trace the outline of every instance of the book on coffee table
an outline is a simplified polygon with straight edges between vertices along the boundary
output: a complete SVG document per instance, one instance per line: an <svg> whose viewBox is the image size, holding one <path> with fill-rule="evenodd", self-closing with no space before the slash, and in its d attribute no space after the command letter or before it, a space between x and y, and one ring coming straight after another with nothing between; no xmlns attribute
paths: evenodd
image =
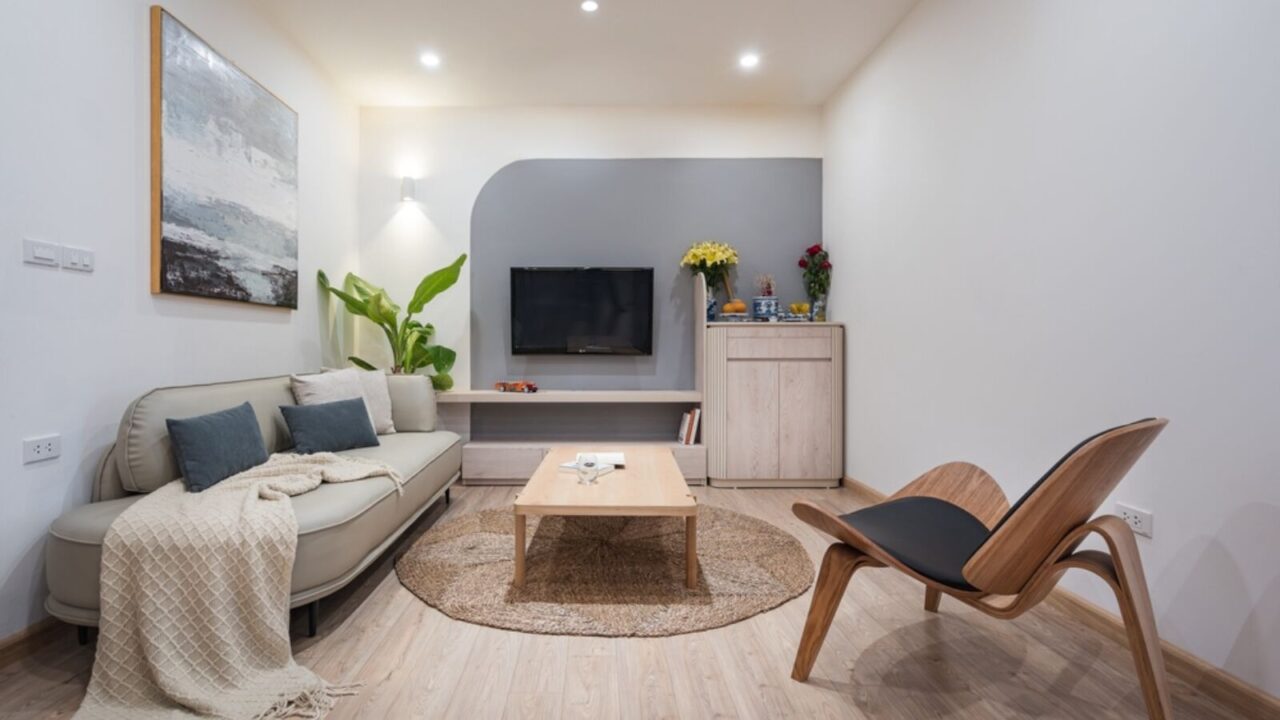
<svg viewBox="0 0 1280 720"><path fill-rule="evenodd" d="M623 452L596 452L594 453L578 453L574 460L566 463L563 463L559 466L566 469L576 469L578 460L584 454L595 454L599 466L611 466L614 468L621 468L626 466L625 455Z"/></svg>

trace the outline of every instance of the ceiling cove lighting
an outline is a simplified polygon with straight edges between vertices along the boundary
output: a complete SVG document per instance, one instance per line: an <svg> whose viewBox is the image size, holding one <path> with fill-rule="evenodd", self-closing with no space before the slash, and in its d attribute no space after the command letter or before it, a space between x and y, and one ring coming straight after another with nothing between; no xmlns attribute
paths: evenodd
<svg viewBox="0 0 1280 720"><path fill-rule="evenodd" d="M580 6L583 12L594 13L599 9L599 3L595 0L584 0Z"/></svg>
<svg viewBox="0 0 1280 720"><path fill-rule="evenodd" d="M758 68L761 62L761 56L756 52L752 51L742 52L738 59L738 64L740 68L746 71L752 71Z"/></svg>
<svg viewBox="0 0 1280 720"><path fill-rule="evenodd" d="M436 69L440 67L442 63L442 59L437 53L430 51L426 51L421 54L419 58L420 63L425 67L429 69Z"/></svg>

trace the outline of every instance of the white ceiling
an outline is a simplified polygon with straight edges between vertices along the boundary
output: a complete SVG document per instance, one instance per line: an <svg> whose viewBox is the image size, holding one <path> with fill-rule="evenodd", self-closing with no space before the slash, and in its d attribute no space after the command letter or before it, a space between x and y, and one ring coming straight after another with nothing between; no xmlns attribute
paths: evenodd
<svg viewBox="0 0 1280 720"><path fill-rule="evenodd" d="M599 0L600 9L592 15L579 10L579 0L262 0L261 7L361 105L821 105L918 0ZM749 49L760 52L762 64L753 74L742 73L737 66L738 54ZM430 48L444 59L440 69L429 72L418 63L419 54Z"/></svg>

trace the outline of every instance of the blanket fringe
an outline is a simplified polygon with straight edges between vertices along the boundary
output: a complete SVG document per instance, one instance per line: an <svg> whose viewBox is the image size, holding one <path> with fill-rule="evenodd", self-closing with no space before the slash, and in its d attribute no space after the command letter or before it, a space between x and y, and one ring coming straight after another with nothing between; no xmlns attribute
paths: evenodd
<svg viewBox="0 0 1280 720"><path fill-rule="evenodd" d="M326 683L320 687L305 691L295 696L281 699L257 717L261 720L288 720L292 718L300 718L304 720L321 720L331 711L341 697L357 695L363 683L339 684Z"/></svg>

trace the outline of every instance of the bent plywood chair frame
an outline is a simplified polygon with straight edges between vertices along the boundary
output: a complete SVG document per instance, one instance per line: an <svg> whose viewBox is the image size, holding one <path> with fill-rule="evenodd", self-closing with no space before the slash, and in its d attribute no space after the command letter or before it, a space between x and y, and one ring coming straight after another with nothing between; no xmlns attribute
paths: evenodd
<svg viewBox="0 0 1280 720"><path fill-rule="evenodd" d="M935 467L890 497L889 501L907 497L933 497L958 506L982 522L992 532L963 567L963 575L973 590L955 588L919 574L832 512L807 501L794 504L793 511L803 521L839 540L828 548L821 567L791 677L806 682L852 574L860 567L892 567L925 585L925 609L935 613L944 594L999 619L1014 619L1042 601L1070 568L1082 569L1103 578L1116 594L1150 718L1157 719L1172 717L1165 670L1146 582L1132 529L1117 516L1090 517L1168 422L1154 418L1111 430L1085 441L1065 457L1012 508L991 475L970 463L954 462ZM1090 533L1102 536L1108 551L1076 549Z"/></svg>

